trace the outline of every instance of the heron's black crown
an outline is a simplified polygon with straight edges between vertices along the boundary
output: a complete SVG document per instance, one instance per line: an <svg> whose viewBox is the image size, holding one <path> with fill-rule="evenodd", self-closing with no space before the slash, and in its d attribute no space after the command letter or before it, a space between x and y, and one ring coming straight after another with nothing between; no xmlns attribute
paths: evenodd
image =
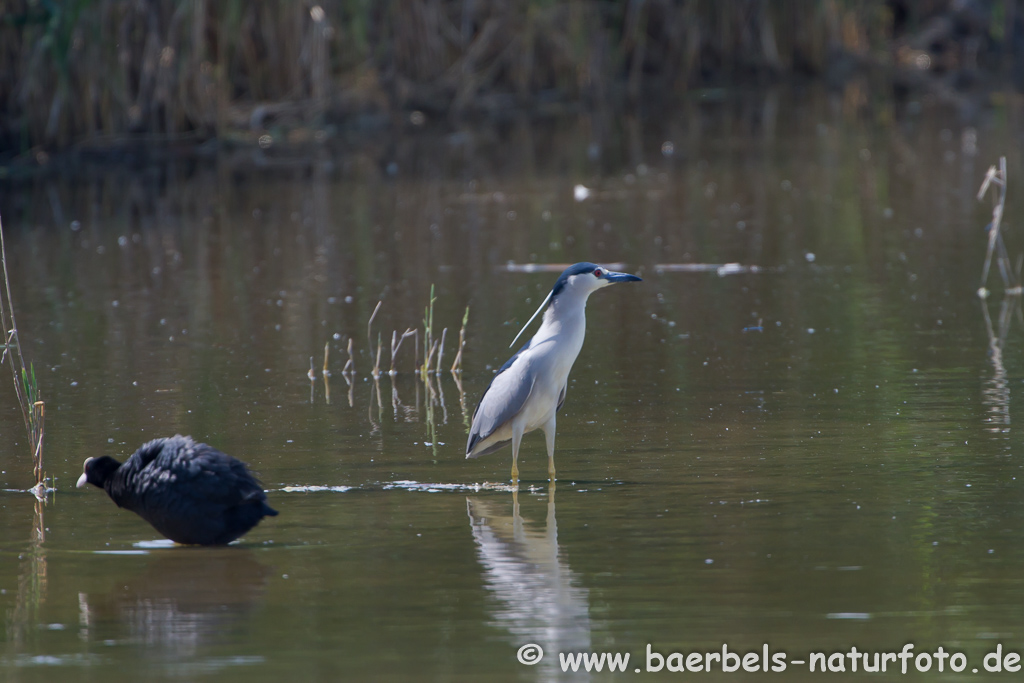
<svg viewBox="0 0 1024 683"><path fill-rule="evenodd" d="M581 274L592 272L600 266L590 262L580 262L568 267L560 276L552 288L550 296L553 300L562 291L567 284L570 277Z"/></svg>

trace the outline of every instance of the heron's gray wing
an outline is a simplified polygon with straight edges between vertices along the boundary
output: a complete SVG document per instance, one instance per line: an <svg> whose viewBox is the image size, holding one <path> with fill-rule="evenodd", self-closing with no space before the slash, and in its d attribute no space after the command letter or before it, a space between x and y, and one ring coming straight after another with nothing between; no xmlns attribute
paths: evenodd
<svg viewBox="0 0 1024 683"><path fill-rule="evenodd" d="M513 357L494 378L481 399L474 413L467 448L467 457L474 457L485 454L483 452L473 455L472 452L477 443L487 438L522 410L533 390L535 379L530 372L528 360L520 353Z"/></svg>

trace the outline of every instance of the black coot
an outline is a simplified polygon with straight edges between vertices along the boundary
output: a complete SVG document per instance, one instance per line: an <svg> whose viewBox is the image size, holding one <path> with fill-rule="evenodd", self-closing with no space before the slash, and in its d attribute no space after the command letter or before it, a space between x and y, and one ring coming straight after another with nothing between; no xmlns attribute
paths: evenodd
<svg viewBox="0 0 1024 683"><path fill-rule="evenodd" d="M193 442L192 437L177 435L173 437L155 439L143 445L123 464L108 456L87 459L76 486L81 487L88 483L103 488L118 506L135 512L171 540L183 544L217 545L230 543L259 523L264 516L276 516L278 512L267 505L265 492L244 463L206 444Z"/></svg>

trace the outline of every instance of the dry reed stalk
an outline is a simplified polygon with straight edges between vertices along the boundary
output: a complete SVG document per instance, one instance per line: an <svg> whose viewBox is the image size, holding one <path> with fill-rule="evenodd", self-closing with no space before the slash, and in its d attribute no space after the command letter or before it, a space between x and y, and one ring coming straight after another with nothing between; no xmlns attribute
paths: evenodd
<svg viewBox="0 0 1024 683"><path fill-rule="evenodd" d="M330 396L330 381L331 373L328 366L329 354L329 349L330 347L329 342L325 342L324 351L324 358L322 370L322 374L325 385L325 401L328 406L331 401Z"/></svg>
<svg viewBox="0 0 1024 683"><path fill-rule="evenodd" d="M420 369L421 380L425 382L430 369L431 358L436 346L432 335L434 303L436 302L434 284L432 284L428 301L428 305L425 308L423 323L424 323L424 362Z"/></svg>
<svg viewBox="0 0 1024 683"><path fill-rule="evenodd" d="M381 307L383 302L379 301L369 319L367 325L367 333L368 349L372 349L373 345L372 340L372 324L379 311Z"/></svg>
<svg viewBox="0 0 1024 683"><path fill-rule="evenodd" d="M1007 192L1007 180L1006 157L1000 157L999 166L990 166L977 195L979 202L993 185L999 189L993 195L992 220L988 227L988 242L978 295L984 299L989 294L986 286L992 261L994 256L1003 281L1006 294L1021 295L1022 289L1009 257L1001 232Z"/></svg>
<svg viewBox="0 0 1024 683"><path fill-rule="evenodd" d="M347 347L348 359L342 371L343 375L354 375L355 373L354 355L353 346L353 339L349 337Z"/></svg>
<svg viewBox="0 0 1024 683"><path fill-rule="evenodd" d="M443 389L443 383L439 375L437 381L438 402L442 409L442 420L441 424L448 424L448 416Z"/></svg>
<svg viewBox="0 0 1024 683"><path fill-rule="evenodd" d="M439 345L435 367L435 374L440 374L444 348L444 344L446 337L447 332L447 328L443 328L442 335Z"/></svg>
<svg viewBox="0 0 1024 683"><path fill-rule="evenodd" d="M391 344L391 364L388 374L392 377L396 376L397 372L395 368L395 364L396 356L402 343L407 337L414 336L415 332L411 329L407 329L401 336L400 339L397 335L397 331L393 331L393 334Z"/></svg>
<svg viewBox="0 0 1024 683"><path fill-rule="evenodd" d="M37 484L30 490L40 500L44 500L46 492L45 477L43 470L43 448L45 413L45 404L41 399L32 403L32 410L30 442L36 444L33 453L33 474Z"/></svg>
<svg viewBox="0 0 1024 683"><path fill-rule="evenodd" d="M20 344L20 340L13 306L3 233L2 220L0 220L0 263L2 267L4 289L0 294L0 326L6 331L3 352L0 356L0 362L9 357L16 394L28 435L34 475L36 482L32 490L38 498L41 494L45 495L44 475L42 470L45 407L40 395L33 364L26 366Z"/></svg>
<svg viewBox="0 0 1024 683"><path fill-rule="evenodd" d="M460 374L452 372L452 376L457 388L459 395L459 402L460 408L463 418L463 424L468 433L470 426L470 414L468 413L465 398L465 393Z"/></svg>
<svg viewBox="0 0 1024 683"><path fill-rule="evenodd" d="M371 373L376 381L381 375L380 364L382 352L382 343L380 334L378 334L376 357L374 366Z"/></svg>
<svg viewBox="0 0 1024 683"><path fill-rule="evenodd" d="M354 407L354 374L351 374L343 370L342 376L346 383L348 388L348 399L349 407Z"/></svg>
<svg viewBox="0 0 1024 683"><path fill-rule="evenodd" d="M457 352L453 363L451 367L451 373L456 374L461 373L462 369L462 363L463 351L465 344L465 338L466 326L468 322L469 308L467 305L464 315L459 335L459 340Z"/></svg>
<svg viewBox="0 0 1024 683"><path fill-rule="evenodd" d="M382 300L380 300L376 306L367 323L367 330L368 348L372 351L373 346L372 339L372 324L382 306ZM370 374L376 379L380 377L381 342L381 337L378 333L377 351L375 363Z"/></svg>
<svg viewBox="0 0 1024 683"><path fill-rule="evenodd" d="M313 356L310 356L310 367L307 376L310 381L310 397L309 401L311 405L314 403L315 391L315 382L314 361Z"/></svg>
<svg viewBox="0 0 1024 683"><path fill-rule="evenodd" d="M433 365L433 359L436 352L438 348L439 343L435 340L431 346L426 361L424 365L424 370L425 376L429 376L432 372L431 369Z"/></svg>
<svg viewBox="0 0 1024 683"><path fill-rule="evenodd" d="M0 72L12 77L0 83L0 137L25 151L39 145L65 147L80 141L115 145L140 134L171 141L187 135L255 141L273 125L298 133L318 125L325 113L348 115L358 111L419 107L455 114L464 109L489 110L497 96L528 105L557 92L563 101L608 100L624 88L633 99L647 91L678 92L735 74L762 80L780 71L827 73L832 63L854 56L865 61L913 35L898 34L885 0L850 3L796 1L725 3L715 0L591 3L566 0L438 0L407 3L234 1L184 0L49 2L0 1ZM993 52L1006 52L1014 33L985 34ZM918 31L922 22L909 22L899 31ZM933 13L950 12L938 3Z"/></svg>

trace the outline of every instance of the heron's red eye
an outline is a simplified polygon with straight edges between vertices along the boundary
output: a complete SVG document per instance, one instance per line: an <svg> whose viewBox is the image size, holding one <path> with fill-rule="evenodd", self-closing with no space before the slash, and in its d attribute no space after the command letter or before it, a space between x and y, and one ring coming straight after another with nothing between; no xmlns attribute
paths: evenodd
<svg viewBox="0 0 1024 683"><path fill-rule="evenodd" d="M603 276L604 275L604 271L602 268L598 267L593 272L594 276L599 278Z"/></svg>

